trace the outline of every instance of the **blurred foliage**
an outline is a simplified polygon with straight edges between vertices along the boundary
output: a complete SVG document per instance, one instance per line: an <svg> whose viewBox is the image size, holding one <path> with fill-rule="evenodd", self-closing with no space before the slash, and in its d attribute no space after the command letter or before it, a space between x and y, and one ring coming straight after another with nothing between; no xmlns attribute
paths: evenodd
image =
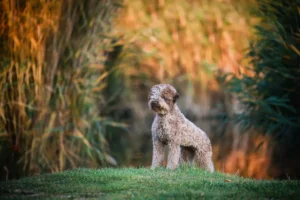
<svg viewBox="0 0 300 200"><path fill-rule="evenodd" d="M27 0L15 1L1 0L0 5L1 56L0 61L0 154L1 178L14 178L24 175L46 171L56 171L83 166L88 167L96 167L107 164L116 165L116 161L108 154L108 144L102 131L108 126L123 126L112 121L101 112L106 106L105 89L109 81L107 78L112 71L107 66L107 55L114 47L114 36L111 30L112 19L120 6L119 2L111 0L97 1L53 0L45 1Z"/></svg>
<svg viewBox="0 0 300 200"><path fill-rule="evenodd" d="M263 133L281 133L285 135L300 129L300 103L299 99L300 93L300 9L299 2L292 0L279 0L275 1L267 0L259 0L259 10L257 14L261 19L260 24L255 27L257 38L251 44L247 56L250 58L252 67L248 68L248 74L242 73L239 76L231 74L222 77L227 80L230 91L236 94L243 107L244 112L237 116L237 120L242 122L243 126L246 128L253 125L261 129Z"/></svg>
<svg viewBox="0 0 300 200"><path fill-rule="evenodd" d="M238 75L230 74L223 76L223 81L227 82L228 89L235 94L239 102L239 111L234 118L243 128L242 132L252 127L263 134L267 134L272 140L272 150L269 157L271 165L269 165L268 170L272 177L288 179L293 178L299 178L300 168L300 162L298 153L300 150L300 139L299 135L300 125L300 103L299 99L300 91L300 7L299 1L291 0L259 0L259 9L256 13L261 20L260 24L255 27L257 38L252 41L247 55L251 62L251 66L247 68L247 74L243 73Z"/></svg>
<svg viewBox="0 0 300 200"><path fill-rule="evenodd" d="M139 0L134 1L124 0L124 8L117 19L117 29L124 34L127 39L144 52L140 67L127 69L125 73L134 76L142 78L146 85L150 85L154 82L174 82L182 80L189 80L196 92L198 99L202 97L209 96L209 91L218 91L218 84L215 78L214 72L218 70L229 72L237 72L240 66L247 65L247 60L243 60L244 54L244 49L248 47L248 39L251 34L251 26L258 21L251 14L250 10L255 5L253 1L219 0L177 0L173 1L167 0L151 0L153 1Z"/></svg>

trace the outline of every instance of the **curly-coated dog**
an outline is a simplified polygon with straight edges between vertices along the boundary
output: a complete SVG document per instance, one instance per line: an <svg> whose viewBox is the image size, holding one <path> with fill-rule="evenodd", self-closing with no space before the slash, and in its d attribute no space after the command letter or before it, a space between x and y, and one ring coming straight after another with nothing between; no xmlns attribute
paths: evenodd
<svg viewBox="0 0 300 200"><path fill-rule="evenodd" d="M152 87L148 99L148 104L150 109L157 113L156 114L152 127L153 153L152 165L151 168L154 169L155 167L162 166L164 159L164 147L168 146L168 151L167 168L172 170L177 168L181 162L185 162L194 163L194 160L198 161L199 166L213 173L214 169L212 158L212 150L211 143L206 133L189 121L181 112L176 103L176 100L180 97L174 87L168 84L159 84Z"/></svg>

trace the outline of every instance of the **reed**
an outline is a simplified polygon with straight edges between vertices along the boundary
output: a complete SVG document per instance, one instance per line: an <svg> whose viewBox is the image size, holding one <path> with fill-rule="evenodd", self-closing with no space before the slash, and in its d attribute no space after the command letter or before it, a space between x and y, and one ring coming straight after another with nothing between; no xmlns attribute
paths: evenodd
<svg viewBox="0 0 300 200"><path fill-rule="evenodd" d="M56 0L43 1L39 0L1 0L1 6L1 48L0 91L0 131L1 147L0 151L2 166L1 172L2 178L14 178L25 175L47 171L53 172L81 166L90 167L96 167L110 164L115 165L116 161L108 154L108 146L103 131L109 119L100 113L100 108L106 104L102 94L107 84L106 76L110 73L105 67L105 53L113 48L112 41L111 22L120 5L117 1L109 0L98 1L94 0L88 2L71 0L60 1Z"/></svg>

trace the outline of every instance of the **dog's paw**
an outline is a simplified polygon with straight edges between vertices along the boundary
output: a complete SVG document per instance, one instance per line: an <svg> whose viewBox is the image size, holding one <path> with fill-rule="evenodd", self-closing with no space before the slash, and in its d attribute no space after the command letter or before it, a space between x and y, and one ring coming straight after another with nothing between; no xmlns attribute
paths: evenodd
<svg viewBox="0 0 300 200"><path fill-rule="evenodd" d="M178 166L167 166L167 169L172 170L174 170L178 168Z"/></svg>

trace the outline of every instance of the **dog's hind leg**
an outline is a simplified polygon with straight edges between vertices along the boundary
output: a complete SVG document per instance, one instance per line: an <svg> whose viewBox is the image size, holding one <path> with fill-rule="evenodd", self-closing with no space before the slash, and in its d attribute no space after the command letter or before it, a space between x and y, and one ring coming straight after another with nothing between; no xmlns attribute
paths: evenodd
<svg viewBox="0 0 300 200"><path fill-rule="evenodd" d="M196 158L199 163L200 167L210 172L214 172L214 167L212 159L212 153L205 152L205 153L202 152L198 150L196 152Z"/></svg>

